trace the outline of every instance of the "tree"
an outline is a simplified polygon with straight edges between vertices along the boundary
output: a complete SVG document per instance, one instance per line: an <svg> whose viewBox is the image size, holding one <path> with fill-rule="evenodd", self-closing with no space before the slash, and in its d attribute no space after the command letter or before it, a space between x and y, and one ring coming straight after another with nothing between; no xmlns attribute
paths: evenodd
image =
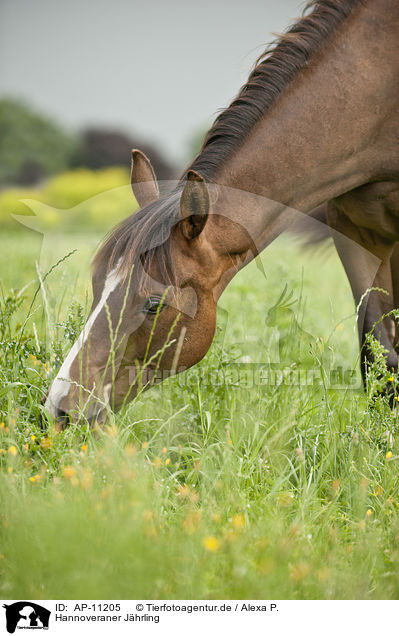
<svg viewBox="0 0 399 636"><path fill-rule="evenodd" d="M80 143L77 147L72 160L72 165L77 166L82 166L94 169L105 168L103 167L120 165L125 167L129 165L132 148L139 148L149 157L154 168L158 179L165 180L176 178L176 171L174 167L170 165L157 149L149 143L141 142L135 135L129 136L119 131L107 129L101 129L94 127L90 127L82 131Z"/></svg>
<svg viewBox="0 0 399 636"><path fill-rule="evenodd" d="M72 136L64 132L58 125L39 114L22 102L11 99L1 99L0 104L0 185L17 184L30 184L35 183L46 176L63 170L67 167L76 142Z"/></svg>

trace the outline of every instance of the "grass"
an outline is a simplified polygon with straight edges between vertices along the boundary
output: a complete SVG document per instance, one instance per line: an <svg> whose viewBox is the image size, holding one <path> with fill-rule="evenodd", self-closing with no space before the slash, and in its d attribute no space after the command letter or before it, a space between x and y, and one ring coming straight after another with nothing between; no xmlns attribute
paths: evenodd
<svg viewBox="0 0 399 636"><path fill-rule="evenodd" d="M90 300L87 260L91 247L85 244L48 276L33 306L33 314L24 325L38 283L35 262L39 258L40 242L33 232L6 235L0 261L2 275L0 323L0 597L5 598L235 598L346 599L397 598L399 593L398 414L377 391L388 378L380 361L373 370L367 396L361 388L329 388L322 382L331 368L356 369L352 386L359 387L358 356L354 306L344 272L334 252L302 253L288 238L280 238L261 256L265 275L253 262L234 279L220 300L219 332L209 353L197 367L145 393L100 428L72 427L62 432L40 428L41 398L80 328ZM315 382L306 386L290 383L278 376L275 385L264 381L261 370L273 351L284 368L310 369ZM70 242L59 236L53 263L70 251Z"/></svg>

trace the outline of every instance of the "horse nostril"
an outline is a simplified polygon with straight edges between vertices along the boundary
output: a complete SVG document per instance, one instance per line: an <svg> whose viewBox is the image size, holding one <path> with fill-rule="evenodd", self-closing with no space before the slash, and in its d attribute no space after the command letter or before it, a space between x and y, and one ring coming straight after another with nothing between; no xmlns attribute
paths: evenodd
<svg viewBox="0 0 399 636"><path fill-rule="evenodd" d="M56 408L52 414L53 419L55 424L58 429L62 430L67 427L70 423L70 419L68 413L60 409ZM48 427L48 422L46 417L42 413L40 416L40 425L43 430Z"/></svg>
<svg viewBox="0 0 399 636"><path fill-rule="evenodd" d="M66 427L70 422L69 416L68 413L58 408L55 408L54 419L57 424L61 425L62 428Z"/></svg>

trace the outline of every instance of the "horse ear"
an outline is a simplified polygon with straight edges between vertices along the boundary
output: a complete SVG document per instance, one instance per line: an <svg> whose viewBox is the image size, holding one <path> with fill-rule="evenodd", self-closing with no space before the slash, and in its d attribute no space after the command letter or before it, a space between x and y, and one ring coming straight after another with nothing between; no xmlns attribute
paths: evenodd
<svg viewBox="0 0 399 636"><path fill-rule="evenodd" d="M131 185L133 193L140 207L142 208L154 201L159 199L159 189L154 170L149 160L144 153L136 149L132 149L132 156L131 179Z"/></svg>
<svg viewBox="0 0 399 636"><path fill-rule="evenodd" d="M183 235L188 240L196 239L202 231L208 218L210 203L208 188L203 177L193 170L189 170L186 183L180 201L180 212L181 220L179 224Z"/></svg>

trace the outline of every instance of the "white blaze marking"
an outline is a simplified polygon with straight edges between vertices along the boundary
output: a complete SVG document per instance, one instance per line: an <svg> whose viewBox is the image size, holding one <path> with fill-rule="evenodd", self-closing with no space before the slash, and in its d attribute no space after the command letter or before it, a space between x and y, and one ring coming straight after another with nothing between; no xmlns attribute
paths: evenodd
<svg viewBox="0 0 399 636"><path fill-rule="evenodd" d="M120 259L115 267L107 276L100 300L91 314L78 338L69 352L52 384L45 405L48 410L54 412L58 406L62 398L66 396L70 387L70 379L69 375L72 364L88 337L91 329L97 317L103 308L109 296L115 289L120 281L120 277L115 275L119 265Z"/></svg>

